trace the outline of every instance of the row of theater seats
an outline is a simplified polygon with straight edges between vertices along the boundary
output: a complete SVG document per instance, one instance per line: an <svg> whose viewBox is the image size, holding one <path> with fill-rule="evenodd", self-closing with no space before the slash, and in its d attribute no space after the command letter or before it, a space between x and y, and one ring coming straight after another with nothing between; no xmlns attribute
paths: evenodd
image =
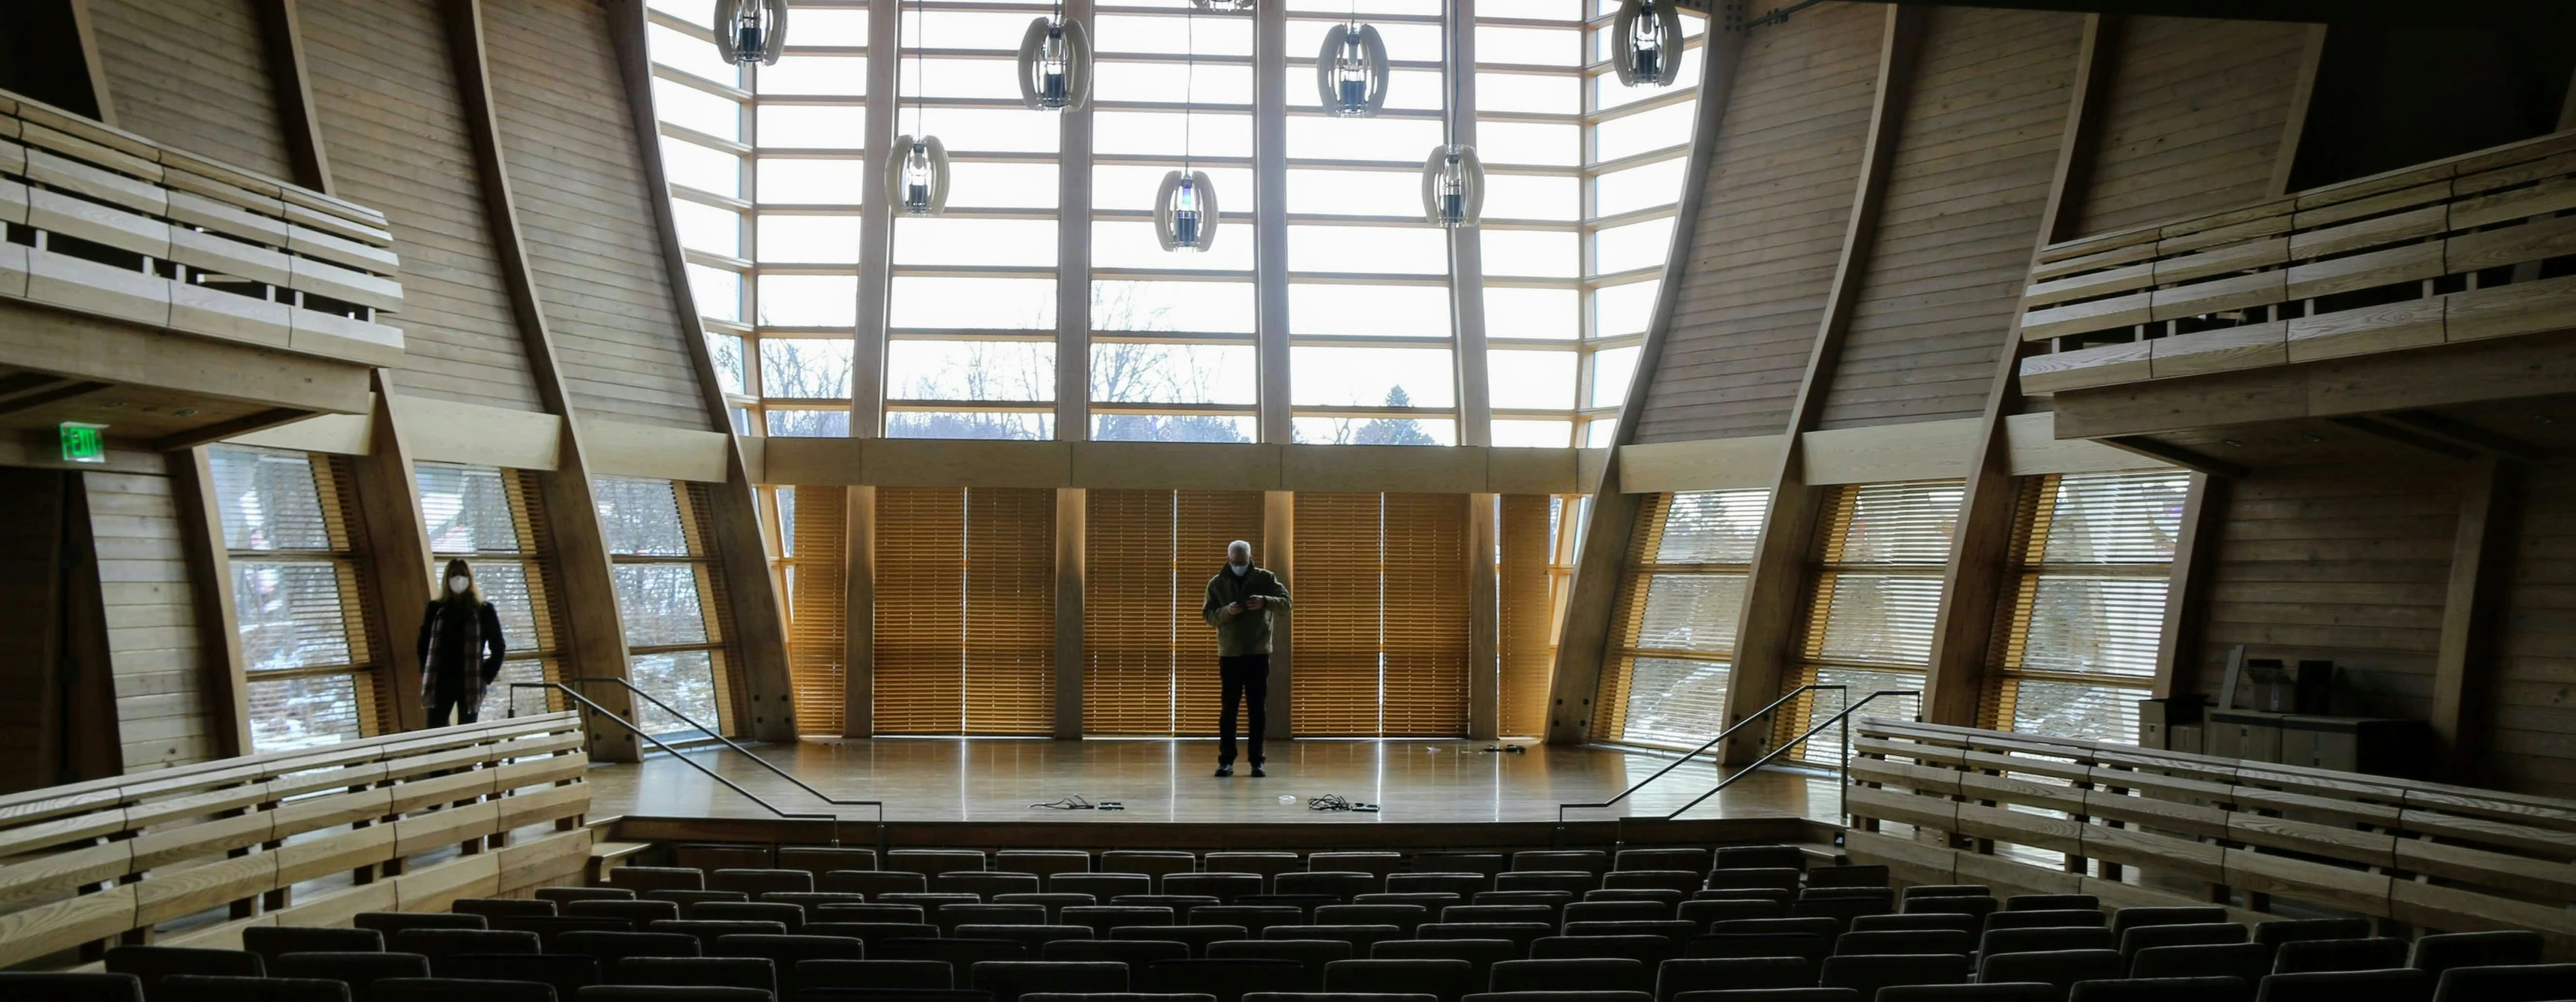
<svg viewBox="0 0 2576 1002"><path fill-rule="evenodd" d="M1425 995L1426 1002L1662 1002L1954 998L2115 1000L2184 997L2290 999L2541 1002L2576 984L2576 967L2540 967L2537 934L2479 934L2374 940L2358 919L2235 925L2218 908L2128 908L2105 914L2090 896L2034 895L1999 901L1980 886L1912 887L1899 899L1880 868L1720 867L1702 874L1690 898L1671 888L1438 891L1366 891L1405 874L1490 881L1515 873L1650 873L1598 853L1603 871L1324 872L1379 880L1338 894L1120 895L1104 907L1092 893L1009 891L820 891L807 871L659 869L627 874L664 887L546 888L533 900L462 900L449 915L361 915L357 929L245 929L245 952L120 948L106 965L150 988L152 1002L251 999L411 999L458 978L511 983L473 990L494 1000L660 998L1017 1002L1037 991L1197 993L1225 1002L1275 991ZM821 885L863 874L911 878L886 885L916 888L963 871L825 871Z"/></svg>

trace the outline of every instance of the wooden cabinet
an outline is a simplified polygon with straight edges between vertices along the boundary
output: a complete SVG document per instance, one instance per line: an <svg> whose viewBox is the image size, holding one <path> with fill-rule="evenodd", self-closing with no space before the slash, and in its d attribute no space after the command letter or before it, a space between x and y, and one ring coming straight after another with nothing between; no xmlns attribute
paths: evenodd
<svg viewBox="0 0 2576 1002"><path fill-rule="evenodd" d="M2214 756L2319 769L2387 775L2411 775L2421 769L2423 722L2400 719L2296 715L2246 710L2217 710L2209 713L2203 752Z"/></svg>

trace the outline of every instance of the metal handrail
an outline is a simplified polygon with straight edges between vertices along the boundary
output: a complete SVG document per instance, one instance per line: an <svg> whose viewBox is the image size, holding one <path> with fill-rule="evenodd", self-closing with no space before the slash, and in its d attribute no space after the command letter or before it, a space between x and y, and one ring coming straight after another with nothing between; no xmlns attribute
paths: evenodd
<svg viewBox="0 0 2576 1002"><path fill-rule="evenodd" d="M1848 789L1850 782L1849 762L1850 754L1849 718L1856 711L1881 697L1920 697L1920 690L1880 690L1848 705L1822 722L1815 724L1802 734L1780 745L1748 765L1721 780L1716 786L1666 816L1666 820L1673 820L1686 811L1722 791L1733 783L1831 726L1841 724L1840 789Z"/></svg>
<svg viewBox="0 0 2576 1002"><path fill-rule="evenodd" d="M842 819L837 812L788 812L686 755L657 736L562 683L510 683L509 689L549 689L559 691L600 716L605 717L721 784L783 819L823 819L832 822L830 845L840 846L839 825ZM577 677L566 681L574 683L612 682L649 702L695 730L723 744L826 803L836 806L864 806L876 809L875 825L882 854L886 837L883 801L877 800L846 800L828 796L766 759L647 693L626 679L609 677ZM516 704L512 699L508 714L515 718Z"/></svg>
<svg viewBox="0 0 2576 1002"><path fill-rule="evenodd" d="M1557 823L1561 828L1565 821L1565 811L1574 808L1606 808L1615 806L1644 787L1735 734L1739 730L1769 715L1776 709L1807 692L1826 689L1847 690L1847 686L1835 684L1808 684L1797 687L1773 702L1731 725L1702 745L1678 757L1671 763L1606 801L1595 803L1561 803L1558 807Z"/></svg>

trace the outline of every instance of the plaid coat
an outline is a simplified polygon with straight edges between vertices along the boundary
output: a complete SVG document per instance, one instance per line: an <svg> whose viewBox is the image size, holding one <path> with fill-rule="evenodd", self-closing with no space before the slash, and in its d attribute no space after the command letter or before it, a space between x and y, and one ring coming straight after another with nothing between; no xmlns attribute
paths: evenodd
<svg viewBox="0 0 2576 1002"><path fill-rule="evenodd" d="M470 614L456 603L432 601L426 610L417 643L417 656L420 662L424 705L435 706L443 696L453 695L468 712L477 712L486 686L497 676L507 649L494 607L488 602L477 603ZM462 690L452 695L442 691L440 682L442 675L451 675ZM450 666L440 659L453 656L465 663Z"/></svg>

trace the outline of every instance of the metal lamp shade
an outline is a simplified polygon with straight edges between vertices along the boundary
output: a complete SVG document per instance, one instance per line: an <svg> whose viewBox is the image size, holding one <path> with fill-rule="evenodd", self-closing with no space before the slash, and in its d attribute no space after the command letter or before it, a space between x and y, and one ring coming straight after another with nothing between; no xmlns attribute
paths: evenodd
<svg viewBox="0 0 2576 1002"><path fill-rule="evenodd" d="M775 65L783 52L788 16L786 0L715 0L711 27L714 42L724 60L738 64Z"/></svg>
<svg viewBox="0 0 2576 1002"><path fill-rule="evenodd" d="M1092 80L1093 52L1084 24L1075 20L1061 20L1052 15L1034 18L1025 33L1017 57L1019 83L1026 106L1043 111L1078 110L1086 104Z"/></svg>
<svg viewBox="0 0 2576 1002"><path fill-rule="evenodd" d="M1205 171L1173 171L1168 173L1161 184L1155 200L1154 219L1157 239L1163 250L1203 252L1210 248L1219 222L1219 212L1216 193Z"/></svg>
<svg viewBox="0 0 2576 1002"><path fill-rule="evenodd" d="M897 214L913 216L936 216L942 212L950 190L950 165L944 146L938 138L930 136L917 138L907 135L897 138L887 171L887 192Z"/></svg>
<svg viewBox="0 0 2576 1002"><path fill-rule="evenodd" d="M1365 24L1336 24L1327 29L1317 59L1316 70L1320 101L1326 113L1335 117L1375 117L1383 108L1390 80L1389 59L1381 35L1374 26Z"/></svg>
<svg viewBox="0 0 2576 1002"><path fill-rule="evenodd" d="M1474 226L1480 217L1486 175L1473 146L1437 146L1425 163L1422 182L1422 194L1426 221L1449 229Z"/></svg>
<svg viewBox="0 0 2576 1002"><path fill-rule="evenodd" d="M1615 15L1612 28L1614 70L1622 84L1631 87L1643 84L1661 87L1674 83L1679 77L1684 41L1677 0L1624 0Z"/></svg>

